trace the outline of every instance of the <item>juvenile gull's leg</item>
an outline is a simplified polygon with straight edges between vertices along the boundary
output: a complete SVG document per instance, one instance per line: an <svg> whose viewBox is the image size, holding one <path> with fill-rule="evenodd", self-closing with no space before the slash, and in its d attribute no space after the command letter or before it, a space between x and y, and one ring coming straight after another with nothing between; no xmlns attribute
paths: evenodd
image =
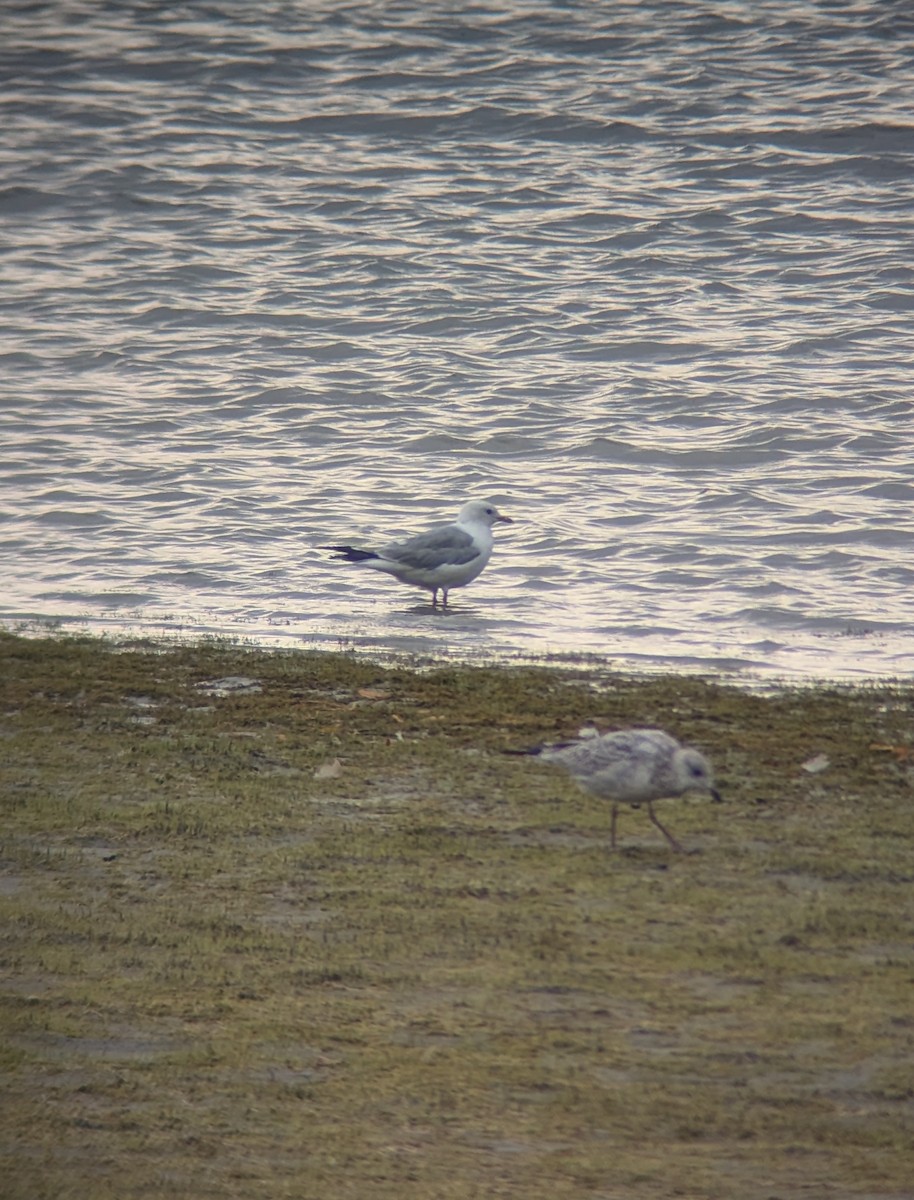
<svg viewBox="0 0 914 1200"><path fill-rule="evenodd" d="M652 802L648 801L647 806L650 819L655 825L664 835L671 846L676 850L680 852L684 852L683 847L663 825L657 817L653 808Z"/></svg>

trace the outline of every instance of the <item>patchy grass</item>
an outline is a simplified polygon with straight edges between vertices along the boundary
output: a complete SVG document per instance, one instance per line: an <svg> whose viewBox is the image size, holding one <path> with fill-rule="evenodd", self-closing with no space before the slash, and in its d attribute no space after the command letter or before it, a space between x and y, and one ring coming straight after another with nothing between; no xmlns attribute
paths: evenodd
<svg viewBox="0 0 914 1200"><path fill-rule="evenodd" d="M3 1192L10 1200L73 1197L416 1198L692 1197L751 1200L911 1196L914 810L914 688L788 690L765 698L691 677L639 680L578 671L461 667L418 673L334 654L258 652L213 644L174 648L0 635L0 720L2 960ZM670 802L664 814L692 854L673 855L641 811L622 813L618 854L608 852L608 810L555 771L499 751L574 731L591 718L604 728L656 723L709 753L727 803ZM199 685L233 675L255 680L260 690L208 691ZM829 758L823 771L803 769L818 754Z"/></svg>

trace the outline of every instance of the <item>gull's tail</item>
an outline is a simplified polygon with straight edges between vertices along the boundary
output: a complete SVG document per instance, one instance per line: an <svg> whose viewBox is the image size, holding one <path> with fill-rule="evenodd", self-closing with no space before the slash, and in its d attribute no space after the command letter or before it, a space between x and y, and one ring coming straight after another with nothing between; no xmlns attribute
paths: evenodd
<svg viewBox="0 0 914 1200"><path fill-rule="evenodd" d="M358 549L350 546L321 546L317 548L336 552L335 557L343 560L356 563L381 557L376 552Z"/></svg>
<svg viewBox="0 0 914 1200"><path fill-rule="evenodd" d="M547 757L552 753L565 749L577 744L574 740L557 743L545 743L530 747L522 748L505 748L500 751L504 754L516 756Z"/></svg>

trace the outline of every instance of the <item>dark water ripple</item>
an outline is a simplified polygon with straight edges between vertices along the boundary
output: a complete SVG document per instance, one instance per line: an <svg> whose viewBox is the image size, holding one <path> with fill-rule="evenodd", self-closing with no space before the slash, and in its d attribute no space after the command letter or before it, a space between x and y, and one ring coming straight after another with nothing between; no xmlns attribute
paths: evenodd
<svg viewBox="0 0 914 1200"><path fill-rule="evenodd" d="M914 643L911 584L914 160L914 22L908 5L639 3L570 7L384 3L188 7L62 0L51 5L6 4L0 17L0 271L0 439L4 465L0 495L0 620L51 617L102 628L196 629L330 645L343 641L443 654L598 651L631 666L859 676L910 673ZM500 539L494 563L445 620L415 608L419 598L374 577L343 575L312 548L323 540L399 533L452 512L466 495L490 495L519 519Z"/></svg>

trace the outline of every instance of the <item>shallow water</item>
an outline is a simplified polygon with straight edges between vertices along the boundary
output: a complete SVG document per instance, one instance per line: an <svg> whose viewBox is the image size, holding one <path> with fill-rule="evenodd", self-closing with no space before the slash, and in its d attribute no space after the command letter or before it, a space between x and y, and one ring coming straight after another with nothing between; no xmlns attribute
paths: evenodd
<svg viewBox="0 0 914 1200"><path fill-rule="evenodd" d="M627 668L858 678L909 673L914 660L911 370L914 363L914 20L903 3L615 4L611 6L378 4L262 4L247 10L218 0L200 9L87 3L5 6L0 20L2 292L0 622L48 619L91 629L241 634L259 641L475 656L594 653ZM328 561L320 542L384 540L451 517L468 496L493 498L517 523L499 530L491 566L442 615L394 581Z"/></svg>

